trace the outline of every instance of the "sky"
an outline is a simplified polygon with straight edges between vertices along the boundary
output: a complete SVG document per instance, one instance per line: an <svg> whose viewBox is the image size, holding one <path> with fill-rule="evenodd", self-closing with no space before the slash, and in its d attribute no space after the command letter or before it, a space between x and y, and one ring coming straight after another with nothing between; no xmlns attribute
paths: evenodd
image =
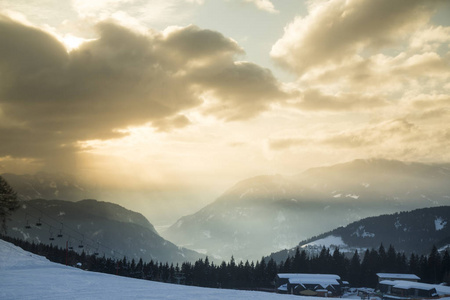
<svg viewBox="0 0 450 300"><path fill-rule="evenodd" d="M310 0L168 0L164 1L142 0L0 0L0 171L21 174L43 171L72 173L107 185L135 189L143 188L178 198L182 195L204 204L241 179L262 174L295 174L312 167L344 162L359 158L380 158L427 162L450 162L450 2L442 0Z"/></svg>

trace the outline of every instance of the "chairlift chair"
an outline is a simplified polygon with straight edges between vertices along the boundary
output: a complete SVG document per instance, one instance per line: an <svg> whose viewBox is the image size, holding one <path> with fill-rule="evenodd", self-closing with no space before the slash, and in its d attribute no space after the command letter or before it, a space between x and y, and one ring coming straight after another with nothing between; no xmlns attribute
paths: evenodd
<svg viewBox="0 0 450 300"><path fill-rule="evenodd" d="M49 231L50 233L50 235L49 240L52 241L56 240L55 239L53 235L53 233L51 229L51 226Z"/></svg>
<svg viewBox="0 0 450 300"><path fill-rule="evenodd" d="M96 249L93 254L94 256L98 256L99 254L99 243L96 244L98 244Z"/></svg>
<svg viewBox="0 0 450 300"><path fill-rule="evenodd" d="M63 236L62 232L63 228L63 224L61 222L61 227L59 232L57 236L58 238L62 238Z"/></svg>
<svg viewBox="0 0 450 300"><path fill-rule="evenodd" d="M41 219L42 218L39 218L36 224L36 226L40 226L38 227L42 226Z"/></svg>

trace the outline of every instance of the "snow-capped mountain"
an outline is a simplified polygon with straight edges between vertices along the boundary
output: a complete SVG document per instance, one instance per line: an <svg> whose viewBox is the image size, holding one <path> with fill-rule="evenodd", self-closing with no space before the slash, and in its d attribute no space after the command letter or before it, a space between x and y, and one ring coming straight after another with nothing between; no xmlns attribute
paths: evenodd
<svg viewBox="0 0 450 300"><path fill-rule="evenodd" d="M76 202L57 200L31 200L22 202L21 208L14 212L8 223L8 235L14 237L32 241L56 245L63 248L67 246L81 252L104 254L108 257L121 257L126 256L130 259L142 259L146 261L175 262L194 261L204 256L187 249L180 248L158 235L153 226L144 216L115 204L93 200L84 200Z"/></svg>
<svg viewBox="0 0 450 300"><path fill-rule="evenodd" d="M438 206L440 207L423 208L410 211L365 218L361 220L354 222L344 227L340 227L304 241L300 242L298 246L309 254L318 254L324 246L333 250L337 247L340 252L354 253L355 249L361 253L367 249L378 249L382 243L386 249L391 245L398 251L403 251L407 253L425 254L429 254L433 245L442 251L450 247L450 206ZM288 255L293 255L297 247L287 250L283 250L270 255L277 261L281 261L286 259Z"/></svg>
<svg viewBox="0 0 450 300"><path fill-rule="evenodd" d="M450 204L450 166L446 164L407 163L396 161L375 159L371 160L359 160L329 167L315 168L293 177L273 176L260 176L239 182L211 204L192 215L182 217L162 235L176 243L217 258L228 259L233 255L238 259L257 259L274 251L295 246L298 242L340 226L346 225L361 218L417 208Z"/></svg>

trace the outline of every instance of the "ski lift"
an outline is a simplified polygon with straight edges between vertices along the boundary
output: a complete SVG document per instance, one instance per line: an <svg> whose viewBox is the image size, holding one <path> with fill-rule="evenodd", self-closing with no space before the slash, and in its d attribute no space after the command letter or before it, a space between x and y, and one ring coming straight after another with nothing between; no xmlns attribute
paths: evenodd
<svg viewBox="0 0 450 300"><path fill-rule="evenodd" d="M73 247L70 241L68 241L68 250L71 250L72 252L73 248Z"/></svg>
<svg viewBox="0 0 450 300"><path fill-rule="evenodd" d="M36 224L36 226L40 227L41 226L42 226L41 220L40 216Z"/></svg>
<svg viewBox="0 0 450 300"><path fill-rule="evenodd" d="M31 229L31 224L30 226L28 219L26 222L25 228L27 229Z"/></svg>
<svg viewBox="0 0 450 300"><path fill-rule="evenodd" d="M58 238L62 238L63 236L62 232L63 228L63 224L61 222L61 227L59 232L57 236Z"/></svg>
<svg viewBox="0 0 450 300"><path fill-rule="evenodd" d="M50 235L49 239L50 241L54 241L55 239L53 236L53 231L52 233L51 227L49 227L49 231Z"/></svg>
<svg viewBox="0 0 450 300"><path fill-rule="evenodd" d="M81 240L80 241L80 245L79 243L78 248L82 249L83 247L84 249L83 240L84 240L84 236L83 234L83 239Z"/></svg>
<svg viewBox="0 0 450 300"><path fill-rule="evenodd" d="M97 241L97 247L93 254L94 256L98 256L99 254L99 244Z"/></svg>

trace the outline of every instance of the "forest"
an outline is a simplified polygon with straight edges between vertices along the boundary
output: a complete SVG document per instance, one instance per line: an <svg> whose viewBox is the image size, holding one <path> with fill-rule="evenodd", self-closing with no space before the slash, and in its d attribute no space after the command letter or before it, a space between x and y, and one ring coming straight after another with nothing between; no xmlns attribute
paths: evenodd
<svg viewBox="0 0 450 300"><path fill-rule="evenodd" d="M428 255L420 255L412 254L407 257L403 252L398 252L390 245L387 250L381 243L380 248L367 250L362 255L356 251L350 257L336 249L332 252L327 248L323 247L319 255L310 256L303 250L297 248L294 256L288 257L285 261L276 263L273 259L263 258L257 262L242 261L236 262L232 256L229 262L215 264L206 257L193 262L185 262L180 265L153 261L145 262L141 259L115 258L107 258L103 255L81 253L52 245L30 242L1 235L2 239L33 253L44 256L51 261L58 263L81 268L86 270L155 281L206 287L274 291L274 279L277 273L300 273L337 274L344 280L349 282L351 287L375 287L377 282L376 273L411 273L420 277L422 282L431 283L450 283L450 256L447 250L441 254L434 245Z"/></svg>

